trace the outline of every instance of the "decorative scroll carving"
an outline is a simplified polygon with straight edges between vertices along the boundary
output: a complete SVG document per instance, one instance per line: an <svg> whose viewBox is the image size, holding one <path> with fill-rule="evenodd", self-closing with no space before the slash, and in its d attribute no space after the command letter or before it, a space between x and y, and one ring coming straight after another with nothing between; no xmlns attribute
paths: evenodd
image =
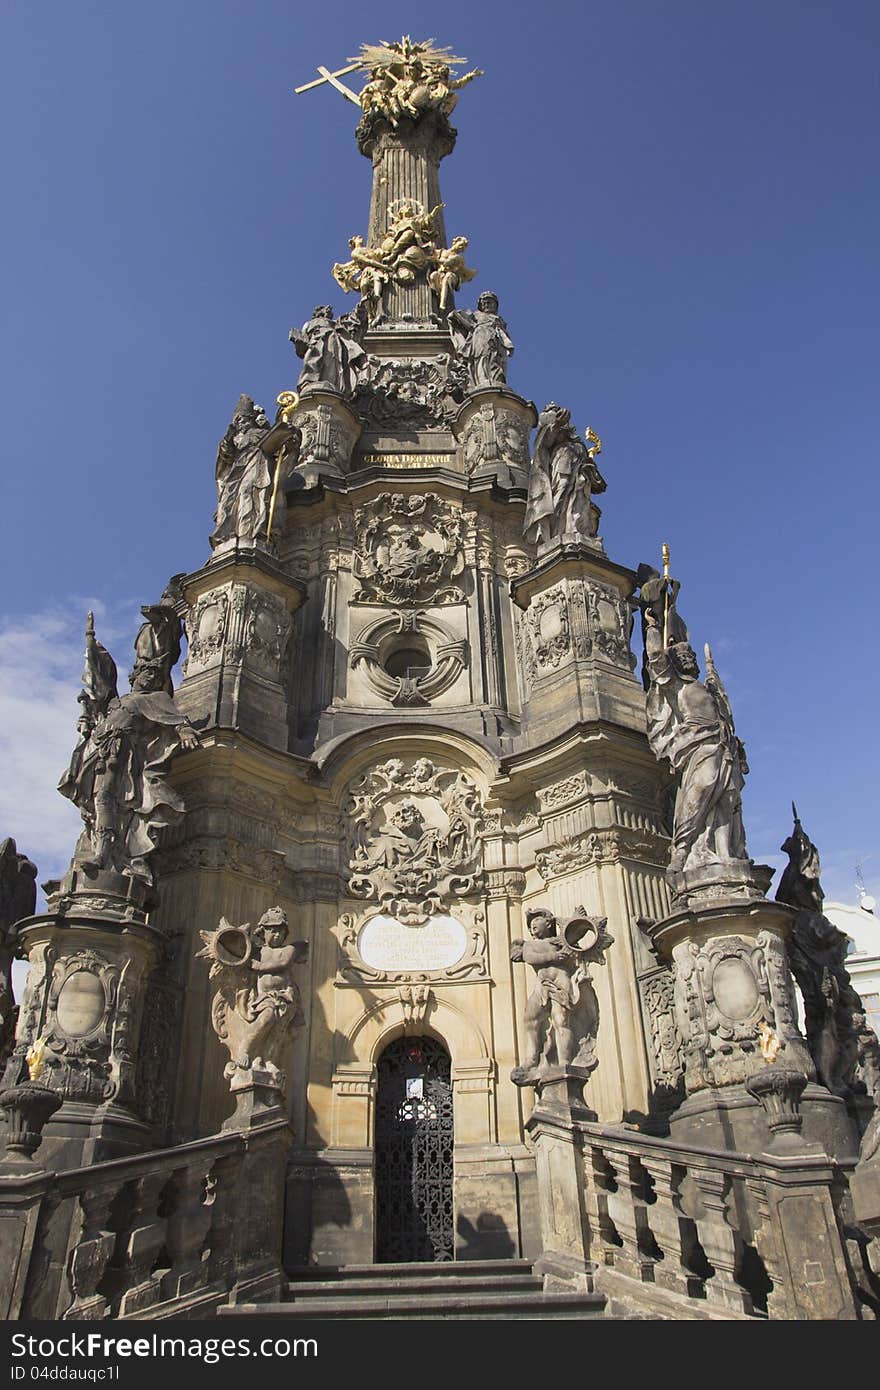
<svg viewBox="0 0 880 1390"><path fill-rule="evenodd" d="M337 983L400 983L433 980L458 980L468 978L485 978L487 970L485 913L480 909L464 904L455 906L462 916L458 924L463 930L465 940L463 952L451 965L428 965L424 961L434 947L429 942L427 948L419 939L420 933L432 933L436 922L430 917L420 924L406 923L400 918L395 920L400 932L412 937L412 952L407 951L396 966L367 963L360 952L359 945L362 933L375 921L376 914L371 911L359 917L349 913L342 914L334 930L339 946ZM447 940L451 919L446 918L439 921Z"/></svg>
<svg viewBox="0 0 880 1390"><path fill-rule="evenodd" d="M382 359L371 355L355 396L354 405L359 415L367 424L380 427L389 425L429 427L448 423L455 408L454 402L449 398L447 374L449 359L445 353L429 360L409 358Z"/></svg>
<svg viewBox="0 0 880 1390"><path fill-rule="evenodd" d="M559 875L587 867L598 862L612 861L624 856L661 866L665 865L668 855L668 840L662 835L620 828L562 837L557 846L536 852L536 865L543 879L547 881Z"/></svg>
<svg viewBox="0 0 880 1390"><path fill-rule="evenodd" d="M425 757L408 764L397 758L369 771L353 788L343 811L352 826L349 891L355 896L376 900L387 914L413 926L425 922L433 913L439 913L444 899L467 896L480 890L482 879L479 864L479 833L482 817L479 793L471 779L461 772L439 769Z"/></svg>
<svg viewBox="0 0 880 1390"><path fill-rule="evenodd" d="M461 514L432 493L417 495L381 493L368 508L358 508L355 513L357 536L354 572L361 585L357 598L363 601L421 602L430 598L433 603L460 602L464 597L462 588L450 582L464 570Z"/></svg>
<svg viewBox="0 0 880 1390"><path fill-rule="evenodd" d="M762 1024L776 1030L785 1046L786 1061L803 1068L811 1075L815 1074L806 1049L794 1023L794 1007L782 940L772 932L762 932L753 941L734 935L716 936L702 943L691 940L680 941L673 949L676 1021L681 1042L687 1092L745 1081L760 1063Z"/></svg>
<svg viewBox="0 0 880 1390"><path fill-rule="evenodd" d="M588 773L579 772L545 788L540 788L536 793L539 805L543 811L551 811L578 801L588 793L589 787Z"/></svg>
<svg viewBox="0 0 880 1390"><path fill-rule="evenodd" d="M633 616L631 608L612 587L593 582L584 587L589 618L592 649L594 653L630 670L634 668L636 659L630 648L630 638Z"/></svg>
<svg viewBox="0 0 880 1390"><path fill-rule="evenodd" d="M676 1026L674 1004L674 983L671 971L665 970L644 980L641 986L643 998L648 1017L654 1062L654 1080L657 1085L674 1089L682 1076L681 1043Z"/></svg>
<svg viewBox="0 0 880 1390"><path fill-rule="evenodd" d="M446 626L418 611L398 611L365 626L352 643L349 657L352 668L362 667L370 683L380 696L397 706L424 705L453 685L466 667L468 646L466 641L455 637ZM409 667L400 675L390 674L382 662L398 643L406 643L408 633L424 640L426 651L418 666Z"/></svg>
<svg viewBox="0 0 880 1390"><path fill-rule="evenodd" d="M535 665L546 669L555 669L571 650L571 633L565 592L561 585L557 585L537 596L529 606L526 617Z"/></svg>
<svg viewBox="0 0 880 1390"><path fill-rule="evenodd" d="M529 463L529 426L522 414L491 401L483 401L476 413L469 420L460 439L466 472L471 475L483 464L504 464L527 470Z"/></svg>
<svg viewBox="0 0 880 1390"><path fill-rule="evenodd" d="M229 594L227 590L216 589L203 594L193 607L187 617L188 656L184 668L185 674L210 663L223 650L229 604Z"/></svg>

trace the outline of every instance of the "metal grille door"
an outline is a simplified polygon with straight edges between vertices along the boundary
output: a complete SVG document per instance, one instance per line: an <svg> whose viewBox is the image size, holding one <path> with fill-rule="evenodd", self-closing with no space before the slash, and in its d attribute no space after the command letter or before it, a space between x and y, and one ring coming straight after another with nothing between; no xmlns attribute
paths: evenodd
<svg viewBox="0 0 880 1390"><path fill-rule="evenodd" d="M419 1261L449 1261L453 1259L453 1106L449 1057L441 1045L431 1038L401 1038L391 1044L379 1059L376 1123L376 1257L378 1262Z"/></svg>

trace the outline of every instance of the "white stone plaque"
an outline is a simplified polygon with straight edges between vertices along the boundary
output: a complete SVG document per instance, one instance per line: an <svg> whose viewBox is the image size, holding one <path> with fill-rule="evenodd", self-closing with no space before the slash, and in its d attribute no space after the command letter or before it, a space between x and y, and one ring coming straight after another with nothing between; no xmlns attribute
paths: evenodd
<svg viewBox="0 0 880 1390"><path fill-rule="evenodd" d="M359 933L358 948L361 958L371 969L394 972L429 972L447 969L454 965L464 956L467 945L467 935L464 925L452 916L432 915L424 925L409 926L392 917L380 914L366 922Z"/></svg>

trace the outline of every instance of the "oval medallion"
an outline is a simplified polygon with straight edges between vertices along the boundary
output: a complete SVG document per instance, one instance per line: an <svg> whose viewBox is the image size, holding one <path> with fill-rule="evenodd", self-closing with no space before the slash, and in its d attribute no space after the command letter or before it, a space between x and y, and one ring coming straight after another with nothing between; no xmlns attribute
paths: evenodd
<svg viewBox="0 0 880 1390"><path fill-rule="evenodd" d="M97 976L86 970L78 970L65 981L59 994L56 1006L56 1017L58 1025L69 1038L76 1038L84 1036L97 1028L103 1017L105 1009L105 992Z"/></svg>
<svg viewBox="0 0 880 1390"><path fill-rule="evenodd" d="M718 1008L728 1018L737 1021L743 1020L751 1016L754 1012L759 1000L758 987L754 975L746 963L741 958L731 957L719 962L712 976L712 988Z"/></svg>

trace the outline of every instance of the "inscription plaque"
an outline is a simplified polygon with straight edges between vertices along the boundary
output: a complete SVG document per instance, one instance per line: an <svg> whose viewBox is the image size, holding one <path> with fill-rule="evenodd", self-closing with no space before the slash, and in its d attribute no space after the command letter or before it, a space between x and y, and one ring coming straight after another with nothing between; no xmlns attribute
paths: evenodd
<svg viewBox="0 0 880 1390"><path fill-rule="evenodd" d="M409 926L390 916L379 914L365 923L358 936L358 950L362 959L371 969L395 972L429 972L447 969L453 966L464 956L467 945L467 935L464 925L452 916L432 915L423 925Z"/></svg>

